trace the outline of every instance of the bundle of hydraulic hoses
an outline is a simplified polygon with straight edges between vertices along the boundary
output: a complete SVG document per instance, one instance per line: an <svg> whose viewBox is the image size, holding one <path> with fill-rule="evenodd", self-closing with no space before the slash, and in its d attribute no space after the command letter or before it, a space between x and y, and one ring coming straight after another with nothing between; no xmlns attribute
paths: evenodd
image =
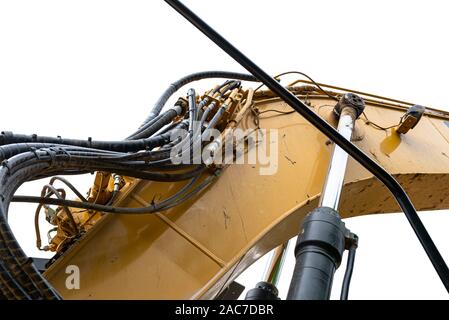
<svg viewBox="0 0 449 320"><path fill-rule="evenodd" d="M220 78L229 79L221 85L214 88L212 93L224 99L233 90L241 87L241 81L257 81L252 75L219 71L209 71L192 74L173 83L162 95L138 130L122 141L96 141L90 138L85 140L17 134L6 132L0 133L0 299L60 299L59 295L35 267L31 259L26 256L13 234L7 222L8 209L11 201L35 203L93 210L103 212L125 214L147 214L169 209L193 197L210 184L218 174L218 170L200 179L206 168L205 164L193 161L189 164L173 164L171 157L173 149L182 150L184 145L200 142L204 131L214 127L220 119L221 113L212 117L208 114L214 106L207 95L197 103L195 90L190 89L184 102L179 100L172 108L163 109L170 97L183 86L191 82L208 78ZM72 175L88 173L96 171L108 172L124 176L162 182L185 181L184 185L178 192L163 200L147 207L135 208L123 208L92 203L83 200L75 201L51 197L56 192L48 192L45 197L23 196L14 196L16 191L24 182L60 175ZM178 136L173 141L172 136Z"/></svg>

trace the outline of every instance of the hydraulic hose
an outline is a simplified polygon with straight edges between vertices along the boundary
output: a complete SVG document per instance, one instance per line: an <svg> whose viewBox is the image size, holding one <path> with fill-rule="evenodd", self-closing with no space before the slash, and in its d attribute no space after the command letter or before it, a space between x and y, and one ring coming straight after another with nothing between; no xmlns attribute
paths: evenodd
<svg viewBox="0 0 449 320"><path fill-rule="evenodd" d="M175 117L180 116L184 109L180 106L175 106L168 110L162 115L157 117L155 122L151 125L142 130L139 130L139 132L128 137L127 140L133 140L145 138L151 136L163 127L171 122Z"/></svg>
<svg viewBox="0 0 449 320"><path fill-rule="evenodd" d="M106 150L120 152L133 152L147 149L151 149L169 142L170 135L160 135L144 139L124 141L95 141L91 139L84 140L76 139L69 139L57 137L50 137L33 135L15 134L11 132L2 132L0 135L0 156L3 160L8 158L8 153L12 149L14 149L14 145L10 146L12 144L20 144L25 143L36 144L34 143L50 144L53 146L63 145L97 149L102 150ZM27 149L28 147L22 144L20 147ZM32 147L49 147L44 145L38 146Z"/></svg>
<svg viewBox="0 0 449 320"><path fill-rule="evenodd" d="M236 72L218 71L205 71L203 72L199 72L188 75L172 83L164 92L158 100L152 109L150 113L146 119L140 127L142 127L159 115L159 114L167 101L175 92L185 85L194 81L211 78L216 78L235 79L256 82L260 81L250 74L245 74Z"/></svg>
<svg viewBox="0 0 449 320"><path fill-rule="evenodd" d="M405 214L408 220L434 267L447 291L449 292L449 270L444 260L420 219L413 205L405 191L395 179L378 164L374 161L361 150L337 132L334 128L281 85L280 83L270 76L200 18L178 0L164 0L174 9L190 22L211 40L266 86L330 139L339 146L383 183L390 191Z"/></svg>
<svg viewBox="0 0 449 320"><path fill-rule="evenodd" d="M352 245L351 245L348 252L347 265L342 285L341 291L340 300L348 300L349 290L349 288L353 271L355 258L357 247L358 246L354 244Z"/></svg>
<svg viewBox="0 0 449 320"><path fill-rule="evenodd" d="M186 108L181 102L149 122L128 140L122 141L94 141L90 138L86 140L45 137L34 135L25 135L2 132L0 138L0 253L2 260L0 266L0 296L9 299L60 299L59 295L37 270L30 259L25 255L10 229L7 220L7 213L15 192L24 182L42 178L53 177L47 187L59 198L37 197L40 206L56 200L64 207L75 231L77 227L67 207L88 207L93 210L129 214L145 214L167 210L195 196L210 184L217 177L219 170L197 183L206 168L201 164L196 166L180 164L175 166L170 161L171 148L164 150L151 150L168 144L173 135L188 129L194 135L184 142L195 140L201 133L201 128L196 122L201 115L202 104L196 105L194 90L190 92L190 102L193 111L190 118L174 123L175 118L183 114ZM141 208L121 208L87 202L80 192L69 182L63 178L52 176L63 174L80 174L95 171L106 171L137 178L166 182L189 180L178 192L160 202ZM64 183L83 201L67 201L64 194L59 195L60 189L54 189L53 184L57 179ZM227 81L220 92L221 96L241 82ZM206 76L213 77L216 73L198 73L194 78ZM36 199L23 197L22 200L33 203ZM221 72L222 77L233 76L233 73ZM252 79L255 77L245 75L236 77ZM178 147L176 142L172 147Z"/></svg>
<svg viewBox="0 0 449 320"><path fill-rule="evenodd" d="M14 196L12 201L19 202L30 202L54 205L58 205L104 212L126 214L145 214L162 211L170 208L196 195L200 192L215 180L219 173L220 172L215 173L215 174L208 176L200 183L190 191L186 193L185 187L181 189L183 195L180 199L176 199L172 195L169 200L176 200L168 202L168 199L162 201L162 202L153 204L147 207L134 208L122 207L117 207L95 204L87 202L83 202L70 200L63 200L59 199L30 196ZM188 187L192 186L192 182L188 182ZM195 177L191 178L195 181L196 181Z"/></svg>

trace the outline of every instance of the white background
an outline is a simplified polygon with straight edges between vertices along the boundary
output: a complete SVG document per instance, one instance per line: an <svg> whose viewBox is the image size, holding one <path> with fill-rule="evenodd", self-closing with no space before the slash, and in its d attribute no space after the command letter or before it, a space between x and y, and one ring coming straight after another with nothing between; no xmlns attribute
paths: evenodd
<svg viewBox="0 0 449 320"><path fill-rule="evenodd" d="M241 67L207 39L162 1L17 1L0 1L0 129L23 133L79 138L122 139L135 129L147 115L152 104L172 81L192 72L215 69L241 71ZM447 33L449 29L448 9L444 1L252 1L232 0L222 1L186 1L190 7L269 73L274 74L289 70L299 70L307 73L318 81L409 101L448 110L449 94L446 76L449 72ZM402 213L379 216L368 216L346 220L347 226L359 235L360 242L350 295L354 299L448 299L444 289ZM34 248L35 239L32 219L35 206L12 204L10 211L10 223L29 256L44 256ZM449 262L449 214L444 211L420 214L445 259ZM251 288L260 278L265 265L258 264L239 279ZM281 296L285 297L293 266L293 256L290 252L280 287ZM22 187L20 194L38 194L43 182ZM87 191L93 176L72 179L78 187ZM343 267L337 273L332 297L338 299ZM195 86L204 89L211 84Z"/></svg>

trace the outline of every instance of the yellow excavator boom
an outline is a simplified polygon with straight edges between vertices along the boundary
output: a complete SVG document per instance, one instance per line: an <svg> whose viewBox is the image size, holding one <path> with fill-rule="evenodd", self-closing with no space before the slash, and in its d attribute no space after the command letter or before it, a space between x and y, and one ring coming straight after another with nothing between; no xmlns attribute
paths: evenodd
<svg viewBox="0 0 449 320"><path fill-rule="evenodd" d="M243 91L236 118L228 123L228 129L257 133L256 137L263 137L260 147L266 151L277 147L277 157L270 159L270 163L234 164L223 166L220 174L210 186L194 197L166 211L141 215L88 213L99 217L86 234L69 247L45 272L45 277L65 299L213 299L241 273L263 255L296 235L306 214L316 207L325 178L333 143L270 91L256 91L248 89ZM338 123L332 109L336 102L329 97L348 91L358 93L366 102L365 112L356 122L352 142L393 175L408 193L417 210L436 210L449 208L449 143L449 113L427 107L417 126L404 129L404 116L411 105L405 102L321 84L327 95L306 80L291 85L289 89L319 115L334 126ZM343 218L399 211L396 201L385 187L358 163L350 159L346 173L339 212ZM158 182L126 178L113 205L123 207L143 207L166 198L182 187L186 182ZM69 290L66 285L67 267L75 264L82 274L80 290ZM245 146L244 155L249 153L250 144L245 137L241 141ZM84 218L74 210L75 219L81 223ZM397 132L401 124L404 133ZM209 176L211 172L204 172L203 177ZM265 171L274 174L259 174ZM113 188L112 179L108 188Z"/></svg>

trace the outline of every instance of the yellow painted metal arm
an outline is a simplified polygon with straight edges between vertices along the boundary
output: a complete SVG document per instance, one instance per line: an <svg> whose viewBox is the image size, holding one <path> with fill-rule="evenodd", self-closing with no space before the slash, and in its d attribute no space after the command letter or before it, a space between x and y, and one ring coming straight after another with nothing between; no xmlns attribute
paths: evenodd
<svg viewBox="0 0 449 320"><path fill-rule="evenodd" d="M287 105L266 92L255 96L254 112L246 112L238 127L243 129L256 128L256 123L262 128L277 129L277 166L273 175L260 175L261 170L270 170L269 165L237 164L226 167L215 183L198 196L165 212L149 215L105 215L92 229L49 268L45 275L66 299L212 299L237 276L262 255L297 234L301 221L308 212L315 207L324 181L332 144L328 139L296 113L290 113ZM393 129L382 130L378 128L396 125L406 110L406 105L394 101L384 102L377 96L368 101L364 116L357 120L353 142L395 176L409 194L418 211L449 208L449 140L448 114L434 110L424 115L417 126L405 135L400 135ZM343 217L398 211L398 207L391 195L373 176L350 158L339 210ZM117 204L130 207L146 206L155 198L164 198L181 187L182 183L160 183L129 179ZM305 92L298 89L298 93L320 115L335 125L332 109L335 102L316 92ZM81 273L80 290L68 290L65 285L66 275L65 270L68 265L77 265ZM255 113L259 119L254 121Z"/></svg>

